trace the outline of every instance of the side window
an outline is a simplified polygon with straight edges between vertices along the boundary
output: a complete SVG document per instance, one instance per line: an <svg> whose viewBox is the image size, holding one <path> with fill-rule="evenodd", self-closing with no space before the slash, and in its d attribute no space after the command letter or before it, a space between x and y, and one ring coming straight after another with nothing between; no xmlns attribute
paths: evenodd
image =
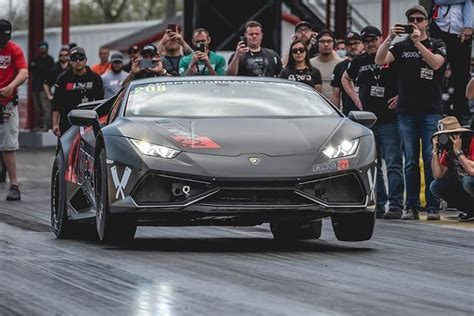
<svg viewBox="0 0 474 316"><path fill-rule="evenodd" d="M124 89L118 96L115 101L109 113L107 124L109 124L115 120L118 115L121 104L124 98L126 89Z"/></svg>

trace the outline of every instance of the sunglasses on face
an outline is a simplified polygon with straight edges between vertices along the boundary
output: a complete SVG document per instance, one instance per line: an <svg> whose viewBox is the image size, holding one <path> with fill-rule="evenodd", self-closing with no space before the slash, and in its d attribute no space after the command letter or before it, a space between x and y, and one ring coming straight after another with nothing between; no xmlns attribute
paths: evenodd
<svg viewBox="0 0 474 316"><path fill-rule="evenodd" d="M74 62L79 61L83 61L87 58L84 56L78 55L80 56L74 56L70 57L70 60Z"/></svg>
<svg viewBox="0 0 474 316"><path fill-rule="evenodd" d="M305 51L305 49L301 47L302 48L294 48L290 51L294 54L299 53L304 53Z"/></svg>
<svg viewBox="0 0 474 316"><path fill-rule="evenodd" d="M333 43L333 40L319 40L318 42L321 44L329 44Z"/></svg>
<svg viewBox="0 0 474 316"><path fill-rule="evenodd" d="M67 57L70 55L68 54L60 54L59 57Z"/></svg>
<svg viewBox="0 0 474 316"><path fill-rule="evenodd" d="M409 17L408 20L408 22L413 23L415 22L420 23L424 21L426 19L423 17Z"/></svg>

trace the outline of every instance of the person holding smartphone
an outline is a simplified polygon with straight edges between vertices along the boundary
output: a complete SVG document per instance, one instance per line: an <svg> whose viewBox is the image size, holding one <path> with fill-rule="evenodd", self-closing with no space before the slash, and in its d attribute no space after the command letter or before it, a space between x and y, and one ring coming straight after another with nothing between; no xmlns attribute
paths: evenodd
<svg viewBox="0 0 474 316"><path fill-rule="evenodd" d="M208 31L203 28L199 28L193 31L193 44L196 49L194 53L186 56L181 59L179 65L179 72L181 76L202 75L225 75L226 62L223 56L209 50L209 46L211 42L211 38Z"/></svg>
<svg viewBox="0 0 474 316"><path fill-rule="evenodd" d="M163 66L167 71L169 75L174 76L179 76L179 63L182 57L186 55L192 54L194 52L190 46L185 42L182 36L179 32L178 25L174 24L168 24L166 31L164 35L158 45L158 52L161 52Z"/></svg>
<svg viewBox="0 0 474 316"><path fill-rule="evenodd" d="M404 149L405 163L405 180L407 193L406 204L402 219L408 220L419 219L420 203L420 178L419 157L421 140L424 167L425 184L428 188L433 180L430 164L432 157L432 150L431 135L436 131L437 123L441 118L442 110L442 99L441 94L446 58L446 45L440 40L429 37L427 32L428 22L428 14L423 6L415 5L406 11L407 22L413 26L413 32L404 40L392 45L394 39L408 31L404 26L395 25L391 30L390 34L377 51L375 61L378 65L397 63L398 102L397 106L398 124ZM439 208L440 200L429 190L425 190L427 218L431 220L440 220Z"/></svg>
<svg viewBox="0 0 474 316"><path fill-rule="evenodd" d="M168 75L166 69L164 69L161 58L155 45L150 44L143 47L141 51L141 57L135 58L132 62L131 70L127 77L123 80L122 86L126 85L133 80L153 77L166 76Z"/></svg>

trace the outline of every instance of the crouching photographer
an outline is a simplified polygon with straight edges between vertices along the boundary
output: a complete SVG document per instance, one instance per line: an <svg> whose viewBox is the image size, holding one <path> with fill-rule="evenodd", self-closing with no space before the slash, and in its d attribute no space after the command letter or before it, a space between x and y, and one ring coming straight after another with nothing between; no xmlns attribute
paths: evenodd
<svg viewBox="0 0 474 316"><path fill-rule="evenodd" d="M435 179L430 186L431 192L436 196L446 201L449 205L457 208L461 213L459 217L459 221L474 221L474 139L472 130L463 127L462 129L456 117L448 116L438 122L438 131L434 133L432 137L433 147L432 172Z"/></svg>

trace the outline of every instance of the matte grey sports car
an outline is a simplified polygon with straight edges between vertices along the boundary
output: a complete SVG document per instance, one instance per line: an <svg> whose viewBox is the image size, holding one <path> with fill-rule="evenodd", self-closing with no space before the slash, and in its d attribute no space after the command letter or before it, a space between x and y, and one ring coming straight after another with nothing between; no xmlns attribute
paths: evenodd
<svg viewBox="0 0 474 316"><path fill-rule="evenodd" d="M121 242L133 238L138 225L212 225L251 226L269 222L274 237L278 239L320 238L321 219L330 216L338 240L359 241L371 239L375 221L374 192L376 172L375 165L376 156L374 137L369 127L375 123L375 115L365 112L351 112L349 119L318 93L306 85L280 79L237 77L208 77L176 78L169 77L137 80L108 100L83 104L68 115L73 126L59 140L52 175L52 229L58 238L66 238L82 229L81 221L95 221L99 239L106 242Z"/></svg>

